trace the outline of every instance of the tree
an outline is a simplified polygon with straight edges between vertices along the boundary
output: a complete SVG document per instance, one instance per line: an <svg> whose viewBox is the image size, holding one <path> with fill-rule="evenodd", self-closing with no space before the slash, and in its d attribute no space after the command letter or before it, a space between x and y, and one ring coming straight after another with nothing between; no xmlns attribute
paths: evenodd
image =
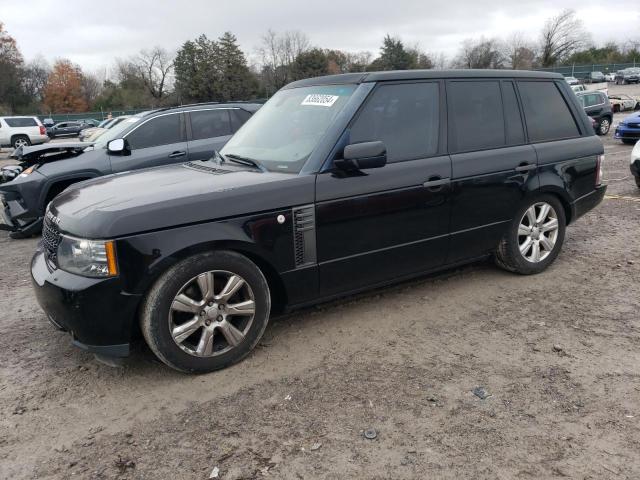
<svg viewBox="0 0 640 480"><path fill-rule="evenodd" d="M176 88L179 98L184 102L198 102L211 101L218 97L217 86L218 73L216 64L219 57L219 45L214 41L210 40L203 34L193 41L187 41L178 51L174 64L176 80Z"/></svg>
<svg viewBox="0 0 640 480"><path fill-rule="evenodd" d="M80 67L73 64L68 60L62 59L55 62L51 73L48 78L44 93L44 103L50 112L63 113L81 112L86 111L88 105L83 95L82 80L83 75Z"/></svg>
<svg viewBox="0 0 640 480"><path fill-rule="evenodd" d="M218 75L217 80L218 84L216 100L222 101L239 100L245 100L251 98L255 93L257 89L257 80L247 65L245 54L240 48L237 42L237 38L230 32L225 32L218 40L218 58L216 59Z"/></svg>
<svg viewBox="0 0 640 480"><path fill-rule="evenodd" d="M463 43L456 60L456 64L459 68L478 69L498 69L504 67L504 57L501 50L500 42L496 39L487 39L483 37L479 39L466 39Z"/></svg>
<svg viewBox="0 0 640 480"><path fill-rule="evenodd" d="M503 54L507 66L513 69L531 69L533 66L536 54L535 55L534 46L523 36L521 32L513 32L503 43Z"/></svg>
<svg viewBox="0 0 640 480"><path fill-rule="evenodd" d="M355 72L364 72L371 62L372 52L364 51L354 53L348 52L344 52L340 50L324 50L327 58L327 69L329 74L335 74Z"/></svg>
<svg viewBox="0 0 640 480"><path fill-rule="evenodd" d="M589 42L590 38L589 34L585 31L581 20L577 18L574 10L565 10L558 15L547 20L541 34L540 43L540 63L542 67L550 67L562 63L577 51L585 47Z"/></svg>
<svg viewBox="0 0 640 480"><path fill-rule="evenodd" d="M269 29L266 34L262 36L262 45L257 49L262 61L261 77L265 93L269 95L288 83L293 79L294 75L293 71L295 59L301 54L310 49L310 43L306 34L298 31L290 31L280 34Z"/></svg>
<svg viewBox="0 0 640 480"><path fill-rule="evenodd" d="M47 61L41 56L39 56L24 66L22 78L23 87L25 94L37 102L41 102L44 97L44 92L51 69L51 68Z"/></svg>
<svg viewBox="0 0 640 480"><path fill-rule="evenodd" d="M307 51L300 53L296 58L293 64L293 79L295 80L325 75L329 74L327 54L322 50L318 48L314 48Z"/></svg>
<svg viewBox="0 0 640 480"><path fill-rule="evenodd" d="M4 29L4 25L0 22L0 111L5 110L10 114L15 112L19 105L25 101L25 97L23 89L21 75L24 61L15 41Z"/></svg>
<svg viewBox="0 0 640 480"><path fill-rule="evenodd" d="M142 50L137 56L129 61L135 68L139 77L150 94L155 100L160 100L165 96L167 92L170 75L174 67L174 59L162 48L157 46L150 50Z"/></svg>
<svg viewBox="0 0 640 480"><path fill-rule="evenodd" d="M401 40L387 34L383 40L383 44L380 50L380 56L371 63L368 70L404 70L416 68L416 53L406 50Z"/></svg>
<svg viewBox="0 0 640 480"><path fill-rule="evenodd" d="M81 89L83 98L89 108L92 106L100 95L102 88L102 84L95 75L91 74L83 73L81 79Z"/></svg>

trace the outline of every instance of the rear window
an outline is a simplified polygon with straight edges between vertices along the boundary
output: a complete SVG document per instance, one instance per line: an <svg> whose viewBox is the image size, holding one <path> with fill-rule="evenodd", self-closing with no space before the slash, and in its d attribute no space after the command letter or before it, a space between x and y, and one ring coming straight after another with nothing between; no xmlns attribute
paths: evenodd
<svg viewBox="0 0 640 480"><path fill-rule="evenodd" d="M38 126L37 121L33 118L26 117L22 118L5 118L5 122L11 127L31 127Z"/></svg>
<svg viewBox="0 0 640 480"><path fill-rule="evenodd" d="M387 149L388 162L394 162L419 158L434 155L438 149L439 127L439 88L438 83L425 83L382 85L376 89L366 103L350 129L350 144L371 141L383 141Z"/></svg>
<svg viewBox="0 0 640 480"><path fill-rule="evenodd" d="M452 81L447 84L447 97L449 112L449 144L451 152L458 152L489 149L505 146L505 125L499 81Z"/></svg>
<svg viewBox="0 0 640 480"><path fill-rule="evenodd" d="M576 137L580 135L578 127L568 106L555 83L539 81L519 81L518 85L530 141L535 142L543 142Z"/></svg>
<svg viewBox="0 0 640 480"><path fill-rule="evenodd" d="M192 132L192 136L194 140L204 139L230 135L232 132L228 110L224 109L216 110L202 110L190 112Z"/></svg>
<svg viewBox="0 0 640 480"><path fill-rule="evenodd" d="M590 107L606 103L603 95L595 93L591 94L586 94L579 97L584 107Z"/></svg>

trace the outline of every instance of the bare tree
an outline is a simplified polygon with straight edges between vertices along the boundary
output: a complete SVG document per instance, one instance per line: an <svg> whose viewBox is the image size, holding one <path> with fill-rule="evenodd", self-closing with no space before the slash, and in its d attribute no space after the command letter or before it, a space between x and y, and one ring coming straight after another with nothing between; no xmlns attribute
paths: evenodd
<svg viewBox="0 0 640 480"><path fill-rule="evenodd" d="M40 56L36 56L33 60L26 64L23 73L23 77L22 81L24 90L28 97L38 102L41 102L44 96L44 90L51 70L50 66L44 57Z"/></svg>
<svg viewBox="0 0 640 480"><path fill-rule="evenodd" d="M433 57L434 69L439 70L443 70L449 67L449 63L448 59L444 53L440 52L433 55Z"/></svg>
<svg viewBox="0 0 640 480"><path fill-rule="evenodd" d="M460 51L455 62L457 67L461 68L478 69L496 69L504 67L504 57L502 51L500 40L494 38L488 39L482 37L479 39L466 39L463 43Z"/></svg>
<svg viewBox="0 0 640 480"><path fill-rule="evenodd" d="M171 74L173 67L174 59L167 51L160 47L155 47L150 50L142 50L137 57L133 58L131 62L136 68L139 76L152 97L159 100L165 96L170 86Z"/></svg>
<svg viewBox="0 0 640 480"><path fill-rule="evenodd" d="M261 58L262 64L262 76L269 95L286 84L293 78L293 66L295 59L301 54L311 49L308 37L303 32L297 31L288 31L281 34L269 29L266 34L262 36L262 41L257 51Z"/></svg>
<svg viewBox="0 0 640 480"><path fill-rule="evenodd" d="M535 58L535 54L534 45L520 32L514 32L506 38L502 44L503 48L503 53L507 66L513 69L532 69Z"/></svg>
<svg viewBox="0 0 640 480"><path fill-rule="evenodd" d="M567 9L563 11L558 15L547 20L541 34L540 45L540 62L543 67L551 67L565 60L578 50L587 46L590 41L590 35L585 31L582 21L578 18L574 10Z"/></svg>
<svg viewBox="0 0 640 480"><path fill-rule="evenodd" d="M81 84L82 94L88 106L91 107L97 98L100 94L102 90L103 83L101 82L96 74L88 73L82 73Z"/></svg>

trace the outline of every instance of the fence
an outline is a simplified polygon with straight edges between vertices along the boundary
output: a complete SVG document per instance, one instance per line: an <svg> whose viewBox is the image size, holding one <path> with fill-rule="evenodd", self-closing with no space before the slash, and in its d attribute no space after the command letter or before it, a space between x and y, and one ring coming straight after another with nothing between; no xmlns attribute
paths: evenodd
<svg viewBox="0 0 640 480"><path fill-rule="evenodd" d="M640 59L636 62L624 63L602 64L580 65L575 65L561 66L546 68L539 68L535 70L560 73L566 76L573 76L577 78L586 78L590 72L599 71L606 74L609 73L614 73L625 68L636 67L640 66Z"/></svg>

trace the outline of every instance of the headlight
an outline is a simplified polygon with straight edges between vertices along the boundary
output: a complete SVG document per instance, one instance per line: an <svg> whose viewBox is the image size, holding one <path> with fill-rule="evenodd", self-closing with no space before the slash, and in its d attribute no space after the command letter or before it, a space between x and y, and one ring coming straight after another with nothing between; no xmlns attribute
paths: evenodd
<svg viewBox="0 0 640 480"><path fill-rule="evenodd" d="M88 277L102 278L115 276L118 272L116 259L114 241L95 241L75 238L63 235L60 243L58 247L57 258L59 268L68 272Z"/></svg>

